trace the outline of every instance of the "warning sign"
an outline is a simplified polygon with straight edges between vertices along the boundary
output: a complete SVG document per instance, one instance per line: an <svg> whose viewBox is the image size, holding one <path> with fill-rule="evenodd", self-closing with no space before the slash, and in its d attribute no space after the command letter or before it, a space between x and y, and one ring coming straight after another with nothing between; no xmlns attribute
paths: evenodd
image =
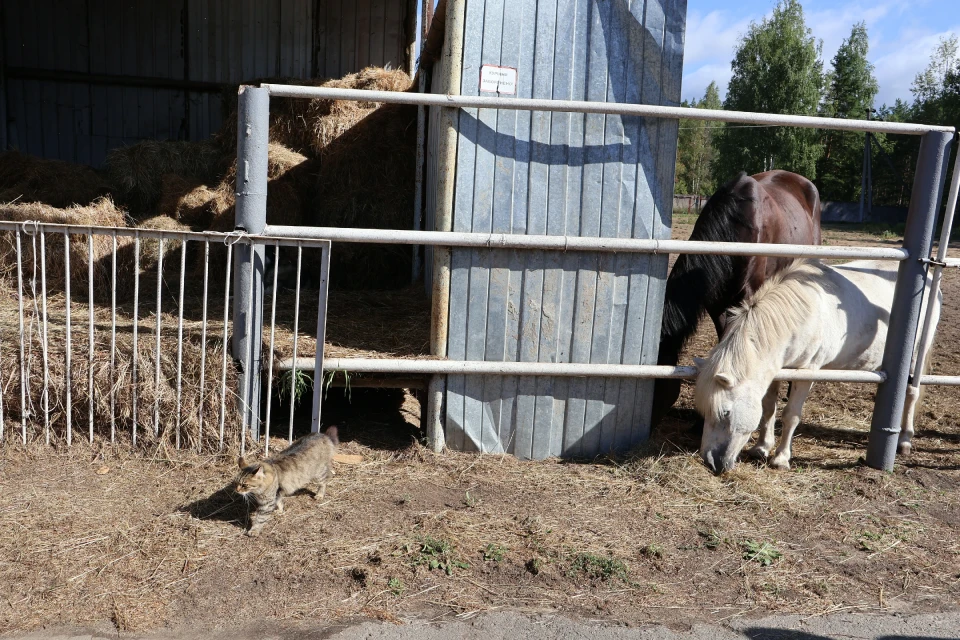
<svg viewBox="0 0 960 640"><path fill-rule="evenodd" d="M480 92L497 93L501 94L516 95L517 91L517 69L513 68L493 65L482 65L480 73Z"/></svg>

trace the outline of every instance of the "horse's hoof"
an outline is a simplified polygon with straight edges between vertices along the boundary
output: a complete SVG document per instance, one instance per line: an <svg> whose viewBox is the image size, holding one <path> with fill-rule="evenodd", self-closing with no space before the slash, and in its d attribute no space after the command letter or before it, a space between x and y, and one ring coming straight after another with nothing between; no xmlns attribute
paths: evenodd
<svg viewBox="0 0 960 640"><path fill-rule="evenodd" d="M790 467L789 460L778 457L776 457L768 462L768 466L773 469L781 471L789 471Z"/></svg>
<svg viewBox="0 0 960 640"><path fill-rule="evenodd" d="M909 442L902 442L898 444L898 454L906 456L911 454L912 450L912 444Z"/></svg>
<svg viewBox="0 0 960 640"><path fill-rule="evenodd" d="M769 456L769 451L762 447L758 446L754 446L746 451L748 458L755 460L766 461Z"/></svg>

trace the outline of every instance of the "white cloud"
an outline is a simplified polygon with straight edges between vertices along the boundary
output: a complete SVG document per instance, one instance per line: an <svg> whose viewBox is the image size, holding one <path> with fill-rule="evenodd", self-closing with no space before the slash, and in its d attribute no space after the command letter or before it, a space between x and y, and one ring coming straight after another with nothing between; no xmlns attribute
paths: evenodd
<svg viewBox="0 0 960 640"><path fill-rule="evenodd" d="M687 16L684 58L684 70L682 84L682 96L687 99L702 97L710 81L716 81L719 87L721 99L725 96L727 85L732 74L730 65L736 45L747 30L751 22L762 20L762 15L738 17L732 15L727 11L714 10L704 15L692 9Z"/></svg>
<svg viewBox="0 0 960 640"><path fill-rule="evenodd" d="M887 2L865 6L857 1L856 3L821 11L808 12L805 17L808 26L812 29L814 37L823 41L823 59L825 67L828 67L844 39L848 38L854 24L861 21L865 22L871 41L872 49L876 44L877 25L889 15L899 13L904 8L901 2Z"/></svg>
<svg viewBox="0 0 960 640"><path fill-rule="evenodd" d="M931 55L939 44L940 39L949 35L960 33L960 23L937 33L912 29L905 29L894 42L886 43L878 53L878 57L871 56L875 69L875 75L880 86L876 102L878 106L884 104L892 105L898 97L909 102L912 97L910 88L915 76L926 68Z"/></svg>
<svg viewBox="0 0 960 640"><path fill-rule="evenodd" d="M726 56L728 63L738 39L747 31L751 18L739 19L732 17L725 11L712 11L703 16L698 11L691 11L688 16L686 28L685 49L684 53L685 63L695 64L706 61L713 61L719 56Z"/></svg>
<svg viewBox="0 0 960 640"><path fill-rule="evenodd" d="M728 83L732 75L732 71L729 62L725 63L705 64L700 66L695 70L684 74L682 81L682 98L687 99L699 99L703 97L710 82L715 80L720 91L721 100L725 95Z"/></svg>

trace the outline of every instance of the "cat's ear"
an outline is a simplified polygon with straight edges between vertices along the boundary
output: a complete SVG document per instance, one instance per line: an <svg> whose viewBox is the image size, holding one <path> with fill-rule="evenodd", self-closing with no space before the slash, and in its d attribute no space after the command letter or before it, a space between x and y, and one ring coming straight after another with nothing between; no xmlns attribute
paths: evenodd
<svg viewBox="0 0 960 640"><path fill-rule="evenodd" d="M259 479L264 477L264 470L262 465L258 465L257 467L257 471L254 473L254 477Z"/></svg>
<svg viewBox="0 0 960 640"><path fill-rule="evenodd" d="M238 465L241 470L245 469L248 465L248 463L243 455L242 455L238 457L237 461Z"/></svg>

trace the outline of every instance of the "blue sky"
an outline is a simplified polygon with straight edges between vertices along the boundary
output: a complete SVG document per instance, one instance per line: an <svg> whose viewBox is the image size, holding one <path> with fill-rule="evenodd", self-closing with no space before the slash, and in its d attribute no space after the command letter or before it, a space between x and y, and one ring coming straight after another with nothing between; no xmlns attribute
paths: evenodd
<svg viewBox="0 0 960 640"><path fill-rule="evenodd" d="M892 104L896 98L911 100L910 86L916 73L924 69L940 37L951 33L960 34L960 0L832 0L803 0L806 23L817 39L823 40L823 58L826 69L855 22L862 20L866 22L870 41L869 59L876 67L874 72L880 87L876 102L877 107L884 103ZM746 31L751 21L758 22L771 13L776 0L739 0L735 3L718 0L688 0L688 5L682 94L684 99L700 98L711 80L717 81L723 98L731 73L730 64L737 41Z"/></svg>

